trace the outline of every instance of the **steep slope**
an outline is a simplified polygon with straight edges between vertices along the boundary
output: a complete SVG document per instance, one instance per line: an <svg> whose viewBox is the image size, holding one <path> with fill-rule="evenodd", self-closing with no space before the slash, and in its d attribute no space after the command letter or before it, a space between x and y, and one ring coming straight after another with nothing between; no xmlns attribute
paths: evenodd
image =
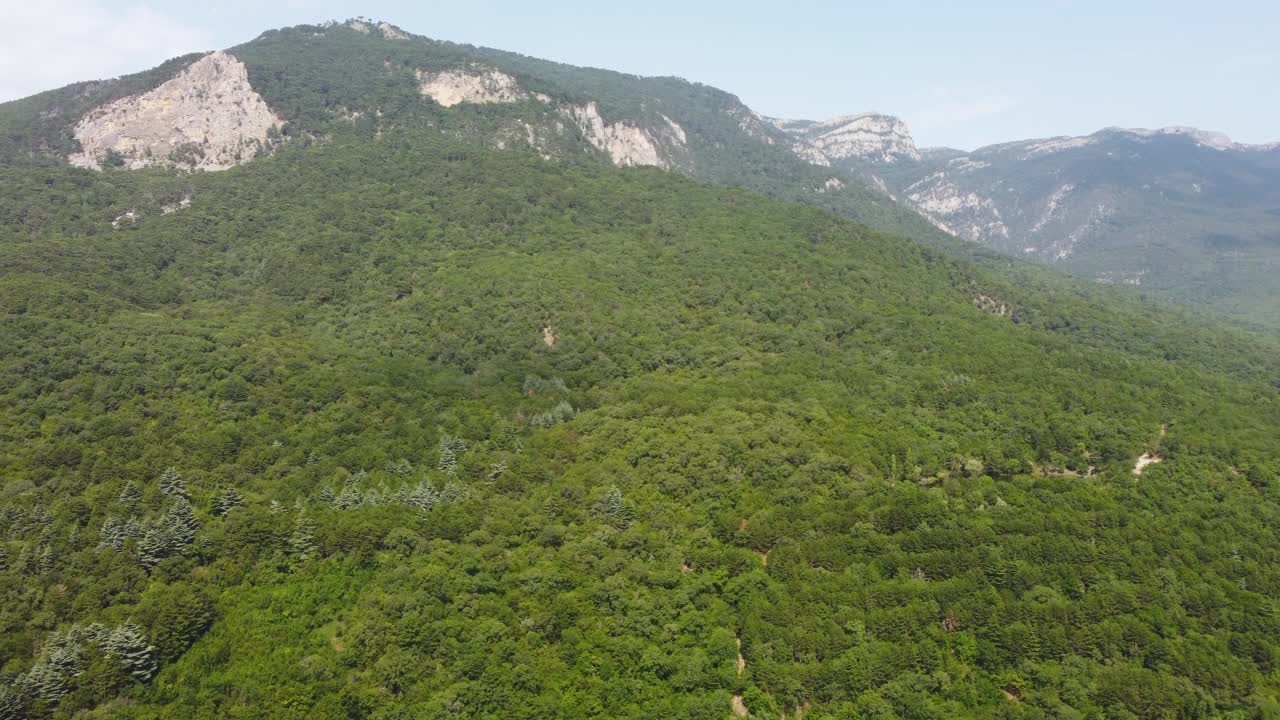
<svg viewBox="0 0 1280 720"><path fill-rule="evenodd" d="M377 139L337 136L310 147L288 142L271 155L221 173L4 166L0 228L0 529L3 539L0 708L38 718L89 710L108 717L726 717L735 707L759 715L991 718L1003 714L1176 716L1191 698L1205 717L1266 712L1274 706L1280 517L1273 432L1280 418L1275 348L1122 302L1107 288L1042 291L818 211L651 170L543 161L536 154L448 142L437 131L385 129ZM1131 469L1141 456L1160 457L1136 481Z"/></svg>

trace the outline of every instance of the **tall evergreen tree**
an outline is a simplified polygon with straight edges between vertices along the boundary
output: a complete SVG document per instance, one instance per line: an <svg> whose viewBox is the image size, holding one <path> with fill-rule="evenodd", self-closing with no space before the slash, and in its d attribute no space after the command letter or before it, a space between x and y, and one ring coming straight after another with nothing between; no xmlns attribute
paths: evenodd
<svg viewBox="0 0 1280 720"><path fill-rule="evenodd" d="M173 535L180 544L188 545L194 542L196 533L200 526L189 501L183 497L178 497L168 511L163 522L172 529Z"/></svg>
<svg viewBox="0 0 1280 720"><path fill-rule="evenodd" d="M131 621L112 630L103 643L105 651L118 658L127 671L138 680L144 682L150 679L156 670L155 648L149 644L140 627Z"/></svg>
<svg viewBox="0 0 1280 720"><path fill-rule="evenodd" d="M55 706L69 690L66 678L54 667L46 662L40 662L33 666L24 677L24 682L30 694L50 706Z"/></svg>
<svg viewBox="0 0 1280 720"><path fill-rule="evenodd" d="M227 485L218 495L213 502L212 511L215 516L224 516L234 509L244 505L244 497L233 487Z"/></svg>
<svg viewBox="0 0 1280 720"><path fill-rule="evenodd" d="M300 560L307 560L314 556L316 549L314 537L314 526L304 512L300 512L295 521L295 526L289 542L291 550L295 557Z"/></svg>
<svg viewBox="0 0 1280 720"><path fill-rule="evenodd" d="M131 480L125 484L120 493L117 500L120 504L127 508L131 508L141 501L143 495L141 490L136 483ZM161 483L165 482L162 475Z"/></svg>
<svg viewBox="0 0 1280 720"><path fill-rule="evenodd" d="M189 493L183 476L174 468L170 467L163 472L159 479L160 490L165 494L175 497L180 497L189 500Z"/></svg>
<svg viewBox="0 0 1280 720"><path fill-rule="evenodd" d="M28 719L27 708L27 695L18 683L0 685L0 720L24 720Z"/></svg>

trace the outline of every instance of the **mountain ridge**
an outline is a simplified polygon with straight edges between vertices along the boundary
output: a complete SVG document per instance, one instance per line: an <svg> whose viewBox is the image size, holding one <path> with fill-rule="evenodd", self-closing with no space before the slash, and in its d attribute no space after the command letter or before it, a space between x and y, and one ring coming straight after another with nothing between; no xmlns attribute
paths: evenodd
<svg viewBox="0 0 1280 720"><path fill-rule="evenodd" d="M221 53L244 64L252 92L237 97L242 108L264 102L274 117L227 116L190 143L177 136L139 148L98 146L106 136L88 137L93 162L219 167L243 163L283 142L323 142L336 135L376 136L388 128L420 126L502 148L525 148L549 160L604 159L615 164L656 166L710 182L733 185L823 207L874 227L963 253L952 237L1106 282L1136 285L1170 299L1207 305L1238 319L1280 328L1280 308L1271 297L1280 251L1272 241L1274 201L1261 191L1280 166L1280 145L1240 145L1217 133L1186 128L1099 130L1091 135L1010 141L967 152L946 148L917 148L905 121L880 112L857 113L819 122L762 117L730 92L672 77L645 77L575 66L413 35L388 22L360 19L272 30ZM139 102L206 56L194 55L118 81L81 84L0 105L0 157L88 159L76 125L98 112L104 127L116 125L106 106L133 98ZM1135 247L1154 239L1172 250L1167 259ZM323 66L325 53L340 53L347 65L336 73ZM1210 163L1172 142L1222 153ZM1108 142L1135 146L1119 149L1134 161L1106 157ZM1211 171L1210 175L1183 177L1189 167ZM238 136L238 127L257 127L254 133ZM156 121L163 135L174 123ZM1238 262L1242 248L1251 261Z"/></svg>

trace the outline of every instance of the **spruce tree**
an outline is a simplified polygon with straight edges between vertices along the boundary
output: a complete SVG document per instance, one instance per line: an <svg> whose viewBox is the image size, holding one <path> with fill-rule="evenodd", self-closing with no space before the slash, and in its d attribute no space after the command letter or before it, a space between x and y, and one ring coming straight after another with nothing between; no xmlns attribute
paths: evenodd
<svg viewBox="0 0 1280 720"><path fill-rule="evenodd" d="M71 633L56 633L49 641L47 651L47 663L60 674L67 677L77 675L82 669L82 661L84 653L84 648L80 641Z"/></svg>
<svg viewBox="0 0 1280 720"><path fill-rule="evenodd" d="M439 441L439 459L436 468L451 475L456 473L459 457L466 449L466 444L462 439L444 435Z"/></svg>
<svg viewBox="0 0 1280 720"><path fill-rule="evenodd" d="M131 508L141 501L143 496L140 488L132 481L128 481L125 485L118 497L118 502L126 508Z"/></svg>
<svg viewBox="0 0 1280 720"><path fill-rule="evenodd" d="M155 524L146 531L138 543L137 548L139 560L144 567L150 569L166 558L176 553L180 544L174 536L172 528L162 524Z"/></svg>
<svg viewBox="0 0 1280 720"><path fill-rule="evenodd" d="M10 685L0 686L0 720L24 720L29 717L26 710L27 700L27 695L17 683Z"/></svg>
<svg viewBox="0 0 1280 720"><path fill-rule="evenodd" d="M191 504L187 499L179 496L164 517L164 523L171 528L174 538L182 545L188 545L194 542L196 532L201 525L194 514Z"/></svg>
<svg viewBox="0 0 1280 720"><path fill-rule="evenodd" d="M228 486L221 491L214 501L212 509L213 514L217 516L226 516L231 510L244 505L244 497L233 487Z"/></svg>
<svg viewBox="0 0 1280 720"><path fill-rule="evenodd" d="M109 517L104 523L99 532L99 541L97 548L99 551L109 549L120 551L122 550L126 539L126 527L124 523L115 517Z"/></svg>
<svg viewBox="0 0 1280 720"><path fill-rule="evenodd" d="M618 487L614 484L597 503L595 509L598 516L607 523L619 529L623 529L630 524L632 517L632 510Z"/></svg>
<svg viewBox="0 0 1280 720"><path fill-rule="evenodd" d="M295 521L294 531L290 538L290 547L295 557L300 560L307 560L315 555L316 549L314 538L314 526L304 513L299 513Z"/></svg>
<svg viewBox="0 0 1280 720"><path fill-rule="evenodd" d="M176 469L171 467L165 470L162 474L159 480L160 489L164 494L189 500L189 495L184 478Z"/></svg>
<svg viewBox="0 0 1280 720"><path fill-rule="evenodd" d="M69 690L66 679L58 670L48 663L42 662L32 667L24 677L24 682L30 694L50 706L55 706Z"/></svg>
<svg viewBox="0 0 1280 720"><path fill-rule="evenodd" d="M119 659L122 664L131 675L143 683L149 680L156 671L155 648L147 643L147 639L138 625L128 622L110 632L103 643L103 650Z"/></svg>

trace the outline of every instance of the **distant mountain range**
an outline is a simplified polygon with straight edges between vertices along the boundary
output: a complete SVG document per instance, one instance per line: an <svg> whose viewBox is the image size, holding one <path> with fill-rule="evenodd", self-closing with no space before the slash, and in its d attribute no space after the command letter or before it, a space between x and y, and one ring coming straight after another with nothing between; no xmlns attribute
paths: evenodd
<svg viewBox="0 0 1280 720"><path fill-rule="evenodd" d="M625 166L654 166L715 183L733 185L818 205L873 227L956 249L952 237L1109 283L1136 286L1172 299L1207 305L1242 320L1280 326L1280 145L1239 145L1223 135L1187 128L1100 131L1092 135L1011 142L967 152L946 148L917 148L905 122L888 114L862 113L824 121L763 118L728 92L675 78L649 78L559 64L502 51L430 40L383 22L355 21L273 30L226 52L187 56L131 77L77 84L0 106L0 158L23 162L69 162L85 167L176 167L214 171L243 163L285 142L315 143L351 135L376 137L389 130L424 127L496 148L523 149L558 161L602 160Z"/></svg>
<svg viewBox="0 0 1280 720"><path fill-rule="evenodd" d="M917 148L905 123L890 116L863 113L828 121L772 120L791 136L793 153L807 161L856 175L922 214L947 233L1015 256L1028 258L1107 283L1140 287L1175 299L1207 305L1242 319L1280 326L1280 182L1280 143L1253 145L1235 143L1225 135L1182 126L1155 130L1110 128L1082 137L1060 137L1003 143L968 152L947 148Z"/></svg>

